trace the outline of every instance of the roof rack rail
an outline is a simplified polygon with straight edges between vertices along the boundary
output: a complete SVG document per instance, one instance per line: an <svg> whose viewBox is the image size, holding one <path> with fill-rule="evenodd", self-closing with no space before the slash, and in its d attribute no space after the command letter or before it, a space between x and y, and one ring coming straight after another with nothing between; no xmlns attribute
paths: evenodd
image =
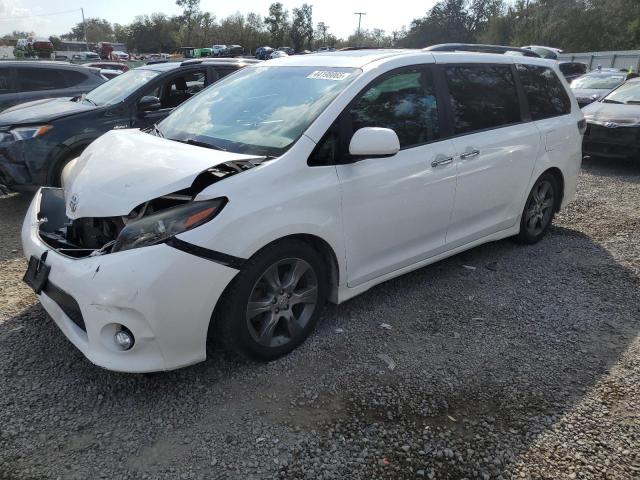
<svg viewBox="0 0 640 480"><path fill-rule="evenodd" d="M516 47L495 45L475 44L453 43L447 43L430 46L422 49L424 51L451 52L467 52L484 53L507 54L517 55L540 58L538 54L530 50Z"/></svg>

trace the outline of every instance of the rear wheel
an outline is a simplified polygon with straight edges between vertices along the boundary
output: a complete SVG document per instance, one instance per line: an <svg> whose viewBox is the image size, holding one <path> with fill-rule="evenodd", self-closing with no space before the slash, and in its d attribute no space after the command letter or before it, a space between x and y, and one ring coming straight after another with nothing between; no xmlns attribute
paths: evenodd
<svg viewBox="0 0 640 480"><path fill-rule="evenodd" d="M293 350L304 341L314 328L327 297L327 274L323 259L314 249L304 242L292 239L283 241L265 248L251 259L230 285L214 315L214 324L210 331L209 345L214 341L221 341L225 347L252 358L266 361L275 359Z"/></svg>
<svg viewBox="0 0 640 480"><path fill-rule="evenodd" d="M558 183L555 177L549 173L545 173L535 183L527 199L521 219L520 228L520 232L516 238L520 243L532 244L537 242L543 238L551 224L556 210L559 199L559 192Z"/></svg>

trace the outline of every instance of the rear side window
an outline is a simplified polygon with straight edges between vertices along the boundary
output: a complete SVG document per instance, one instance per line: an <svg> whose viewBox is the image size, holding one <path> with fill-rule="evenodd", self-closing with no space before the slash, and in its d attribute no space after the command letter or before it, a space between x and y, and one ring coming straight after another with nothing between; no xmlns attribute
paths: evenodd
<svg viewBox="0 0 640 480"><path fill-rule="evenodd" d="M13 88L11 74L11 68L0 68L0 94L12 92L14 90Z"/></svg>
<svg viewBox="0 0 640 480"><path fill-rule="evenodd" d="M61 73L57 70L45 68L22 68L18 67L18 78L20 86L20 91L35 91L61 89L66 87L65 81Z"/></svg>
<svg viewBox="0 0 640 480"><path fill-rule="evenodd" d="M78 85L87 80L87 74L78 71L72 70L65 70L62 72L66 82L66 86L72 87Z"/></svg>
<svg viewBox="0 0 640 480"><path fill-rule="evenodd" d="M531 115L533 120L539 120L556 116L567 114L571 112L571 104L570 99L565 89L555 73L551 68L540 66L518 64L517 69L528 102Z"/></svg>
<svg viewBox="0 0 640 480"><path fill-rule="evenodd" d="M429 142L440 138L440 129L438 119L438 112L435 89L430 69L407 69L384 78L364 91L359 97L349 111L353 132L365 127L378 127L389 128L395 131L399 138L401 148L407 148Z"/></svg>
<svg viewBox="0 0 640 480"><path fill-rule="evenodd" d="M226 76L237 71L237 69L221 68L216 68L216 72L218 75L218 79L221 79Z"/></svg>
<svg viewBox="0 0 640 480"><path fill-rule="evenodd" d="M466 65L464 66L451 66L444 68L450 96L454 123L454 133L459 135L521 122L521 115L517 89L510 65Z"/></svg>

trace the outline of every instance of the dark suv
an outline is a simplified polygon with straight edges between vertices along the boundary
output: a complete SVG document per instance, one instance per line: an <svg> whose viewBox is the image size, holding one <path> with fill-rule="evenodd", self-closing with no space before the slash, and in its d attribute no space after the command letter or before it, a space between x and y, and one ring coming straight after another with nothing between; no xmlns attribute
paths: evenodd
<svg viewBox="0 0 640 480"><path fill-rule="evenodd" d="M117 129L150 127L164 118L176 107L219 79L257 60L243 59L218 59L204 60L196 59L180 63L176 62L147 65L126 72L80 97L41 100L19 105L0 113L0 183L14 190L27 189L40 185L59 185L62 170L69 161L76 157L94 140L109 130Z"/></svg>
<svg viewBox="0 0 640 480"><path fill-rule="evenodd" d="M50 61L2 61L0 65L0 111L13 105L43 98L62 97L71 97L87 93L106 81L98 69L90 68L79 65Z"/></svg>

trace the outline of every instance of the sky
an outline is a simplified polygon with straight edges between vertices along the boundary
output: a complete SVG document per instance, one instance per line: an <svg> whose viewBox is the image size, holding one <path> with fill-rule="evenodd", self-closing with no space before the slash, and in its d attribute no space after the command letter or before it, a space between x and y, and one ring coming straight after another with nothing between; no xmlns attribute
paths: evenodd
<svg viewBox="0 0 640 480"><path fill-rule="evenodd" d="M77 23L81 21L80 7L84 8L85 17L100 17L113 23L128 24L138 15L162 12L170 15L179 14L180 10L173 0L88 0L81 1L69 0L0 0L0 36L10 33L14 30L33 31L39 36L59 35L67 32ZM290 1L280 0L289 11L305 2L312 4L314 24L323 20L329 27L329 32L339 37L346 37L356 30L358 18L353 12L367 12L362 18L362 29L382 28L389 33L400 28L404 25L408 27L412 19L424 16L437 0L395 0L392 4L378 0L374 2L363 0L324 0L320 1L306 0ZM269 6L274 0L238 0L221 2L217 0L201 0L201 10L213 13L219 18L238 12L244 13L255 12L263 16L267 15Z"/></svg>

